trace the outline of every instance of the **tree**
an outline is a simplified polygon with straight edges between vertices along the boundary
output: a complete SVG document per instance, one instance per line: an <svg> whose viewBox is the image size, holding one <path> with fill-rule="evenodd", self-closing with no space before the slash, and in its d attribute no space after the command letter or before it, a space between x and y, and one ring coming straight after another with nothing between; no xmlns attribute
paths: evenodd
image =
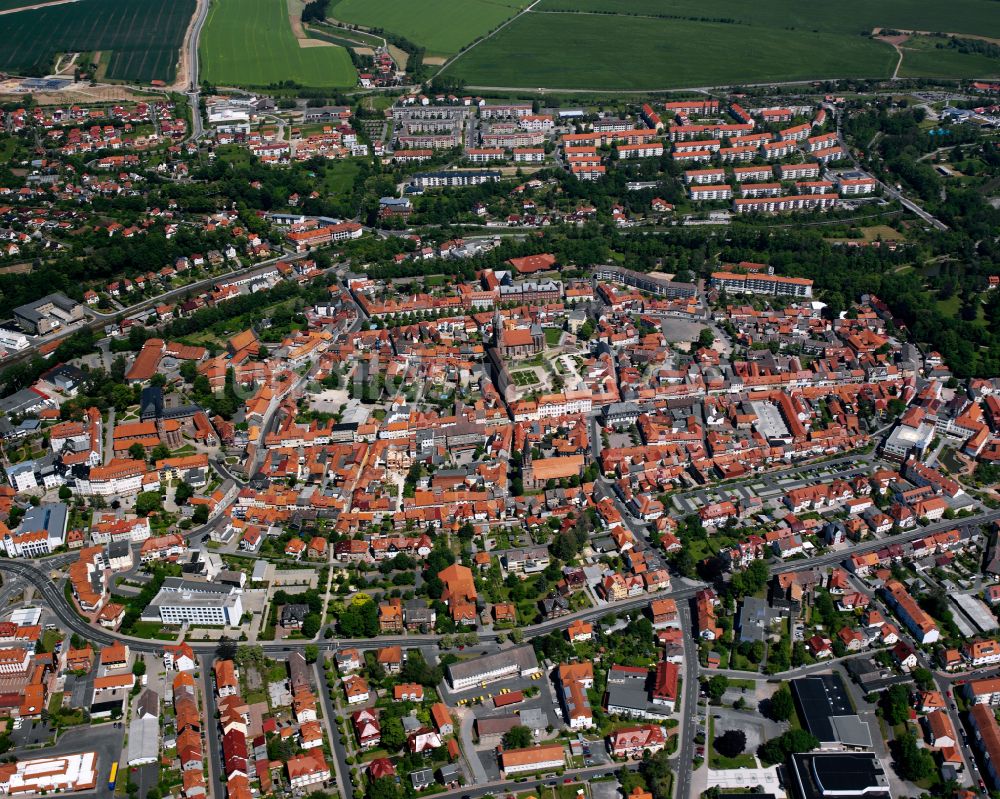
<svg viewBox="0 0 1000 799"><path fill-rule="evenodd" d="M715 339L714 334L710 328L704 328L700 331L697 343L700 348L710 348L713 344Z"/></svg>
<svg viewBox="0 0 1000 799"><path fill-rule="evenodd" d="M209 512L208 505L201 504L195 507L192 518L193 522L200 525L206 524L208 522Z"/></svg>
<svg viewBox="0 0 1000 799"><path fill-rule="evenodd" d="M135 510L138 515L144 517L162 508L161 498L158 491L146 491L139 494L136 499L135 506Z"/></svg>
<svg viewBox="0 0 1000 799"><path fill-rule="evenodd" d="M175 492L175 504L179 506L185 504L195 493L193 488L187 482L182 482L177 485Z"/></svg>
<svg viewBox="0 0 1000 799"><path fill-rule="evenodd" d="M170 457L170 449L162 443L155 446L152 451L151 456L154 461L166 459Z"/></svg>
<svg viewBox="0 0 1000 799"><path fill-rule="evenodd" d="M216 658L222 660L233 660L236 658L238 649L237 643L231 638L225 636L220 638L216 648Z"/></svg>
<svg viewBox="0 0 1000 799"><path fill-rule="evenodd" d="M764 743L758 749L758 754L760 758L766 765L784 762L790 754L811 751L819 746L819 740L807 731L800 729L792 729Z"/></svg>
<svg viewBox="0 0 1000 799"><path fill-rule="evenodd" d="M895 761L898 773L904 780L919 781L932 777L936 770L933 758L927 750L917 746L915 735L907 732L897 738L893 743Z"/></svg>
<svg viewBox="0 0 1000 799"><path fill-rule="evenodd" d="M312 638L317 635L322 625L322 618L319 614L313 613L309 613L304 617L301 629L302 635L307 638Z"/></svg>
<svg viewBox="0 0 1000 799"><path fill-rule="evenodd" d="M395 716L389 716L381 726L381 746L389 752L394 753L400 750L406 742L406 735L400 719Z"/></svg>
<svg viewBox="0 0 1000 799"><path fill-rule="evenodd" d="M428 664L419 650L414 650L408 656L402 668L401 676L404 681L417 683L426 686L433 686L439 684L444 675L440 666L432 667Z"/></svg>
<svg viewBox="0 0 1000 799"><path fill-rule="evenodd" d="M522 725L516 725L503 735L502 741L505 749L513 749L526 748L532 745L533 741L533 736L530 729Z"/></svg>
<svg viewBox="0 0 1000 799"><path fill-rule="evenodd" d="M64 501L69 500L72 496L72 491L67 485L63 485L59 487L58 493L59 499Z"/></svg>
<svg viewBox="0 0 1000 799"><path fill-rule="evenodd" d="M400 799L403 795L401 790L396 780L390 777L384 777L373 781L369 784L366 793L366 799Z"/></svg>
<svg viewBox="0 0 1000 799"><path fill-rule="evenodd" d="M135 460L145 460L146 454L145 447L140 443L136 442L129 447L128 452L131 458Z"/></svg>
<svg viewBox="0 0 1000 799"><path fill-rule="evenodd" d="M376 637L379 631L378 610L374 601L369 600L360 604L351 603L340 615L338 622L338 626L342 634L349 638Z"/></svg>
<svg viewBox="0 0 1000 799"><path fill-rule="evenodd" d="M308 663L314 663L318 660L319 652L319 647L315 644L307 644L304 648L304 657Z"/></svg>
<svg viewBox="0 0 1000 799"><path fill-rule="evenodd" d="M934 680L932 672L929 669L921 667L914 670L912 674L914 680L917 686L922 690L932 690L934 687Z"/></svg>
<svg viewBox="0 0 1000 799"><path fill-rule="evenodd" d="M778 689L772 696L768 705L768 714L774 721L786 721L790 719L794 710L794 704L792 696L787 684L782 683Z"/></svg>
<svg viewBox="0 0 1000 799"><path fill-rule="evenodd" d="M746 569L733 575L729 586L731 595L735 598L739 598L755 594L765 586L769 578L769 566L762 560L754 560Z"/></svg>
<svg viewBox="0 0 1000 799"><path fill-rule="evenodd" d="M731 729L726 731L721 735L715 737L713 744L716 751L724 757L730 758L734 758L743 753L746 745L746 735L742 730L736 729Z"/></svg>
<svg viewBox="0 0 1000 799"><path fill-rule="evenodd" d="M707 681L706 688L706 693L713 702L719 702L722 698L728 688L728 678L723 675L715 675Z"/></svg>
<svg viewBox="0 0 1000 799"><path fill-rule="evenodd" d="M138 677L140 677L146 674L146 664L144 660L140 658L137 658L134 663L132 669L132 674Z"/></svg>
<svg viewBox="0 0 1000 799"><path fill-rule="evenodd" d="M670 760L670 756L666 750L662 750L641 761L639 768L639 772L645 781L654 799L671 799L673 782L673 767ZM627 769L623 769L626 773L630 773Z"/></svg>
<svg viewBox="0 0 1000 799"><path fill-rule="evenodd" d="M890 687L883 695L882 705L886 721L891 725L901 724L909 718L910 706L909 692L905 686L897 684Z"/></svg>

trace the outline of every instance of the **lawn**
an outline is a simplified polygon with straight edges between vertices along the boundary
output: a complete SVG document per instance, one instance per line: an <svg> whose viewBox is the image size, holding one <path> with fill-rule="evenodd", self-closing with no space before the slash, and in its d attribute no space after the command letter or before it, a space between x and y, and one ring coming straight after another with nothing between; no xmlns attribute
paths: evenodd
<svg viewBox="0 0 1000 799"><path fill-rule="evenodd" d="M903 52L903 60L899 73L900 77L922 78L927 77L985 78L1000 76L1000 60L980 54L966 54L947 46L947 41L937 37L917 36L909 39L901 45Z"/></svg>
<svg viewBox="0 0 1000 799"><path fill-rule="evenodd" d="M514 21L495 36L469 50L443 71L447 74L464 80L471 86L604 90L646 90L743 82L785 81L835 77L877 77L890 75L898 57L889 45L859 36L760 27L749 30L743 26L676 20L530 12Z"/></svg>
<svg viewBox="0 0 1000 799"><path fill-rule="evenodd" d="M715 722L714 717L710 717L709 724L710 729L707 750L709 762L709 768L718 770L725 769L737 769L741 768L752 769L757 768L757 764L753 755L747 752L742 753L733 758L725 757L719 754L714 748L715 728Z"/></svg>
<svg viewBox="0 0 1000 799"><path fill-rule="evenodd" d="M961 304L961 299L958 295L954 295L946 300L937 299L936 304L939 310L944 314L950 317L955 317L958 315Z"/></svg>
<svg viewBox="0 0 1000 799"><path fill-rule="evenodd" d="M404 3L397 0L340 0L328 12L330 17L342 22L391 31L426 49L430 55L450 55L456 53L475 39L486 34L514 15L528 3L515 0L413 0Z"/></svg>
<svg viewBox="0 0 1000 799"><path fill-rule="evenodd" d="M178 52L195 7L195 0L178 0L172 3L155 3L148 0L80 0L76 2L15 13L3 16L4 35L0 40L0 71L25 72L33 69L47 72L59 52L112 51L107 74L108 78L146 82L156 79L168 81L173 79Z"/></svg>
<svg viewBox="0 0 1000 799"><path fill-rule="evenodd" d="M356 74L347 49L333 45L302 48L292 31L285 0L213 0L200 41L200 56L204 69L204 78L211 83L223 85L263 86L288 80L310 87L350 87L356 83Z"/></svg>
<svg viewBox="0 0 1000 799"><path fill-rule="evenodd" d="M560 328L545 328L544 331L546 343L547 346L552 347L558 346L563 332Z"/></svg>
<svg viewBox="0 0 1000 799"><path fill-rule="evenodd" d="M323 179L323 187L326 193L334 195L349 193L360 170L360 164L354 159L339 159L326 164Z"/></svg>

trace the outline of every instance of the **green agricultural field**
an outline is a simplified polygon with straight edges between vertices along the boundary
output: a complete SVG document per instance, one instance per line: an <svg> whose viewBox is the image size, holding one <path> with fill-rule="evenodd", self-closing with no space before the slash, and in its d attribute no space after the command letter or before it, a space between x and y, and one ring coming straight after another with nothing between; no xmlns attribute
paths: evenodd
<svg viewBox="0 0 1000 799"><path fill-rule="evenodd" d="M844 77L889 76L898 58L890 45L859 36L771 29L678 20L664 20L638 17L528 12L489 39L467 51L446 68L445 73L465 79L470 86L611 90L646 90L695 86Z"/></svg>
<svg viewBox="0 0 1000 799"><path fill-rule="evenodd" d="M903 53L903 59L899 72L899 77L914 77L994 78L1000 76L1000 60L976 53L967 54L947 46L947 41L937 37L918 36L907 40L901 46Z"/></svg>
<svg viewBox="0 0 1000 799"><path fill-rule="evenodd" d="M425 49L431 55L450 55L456 53L475 39L486 34L529 4L520 0L409 0L405 2L398 0L341 0L329 8L329 16L341 22L383 29L400 35Z"/></svg>
<svg viewBox="0 0 1000 799"><path fill-rule="evenodd" d="M994 0L845 0L827 5L796 0L758 0L750 4L744 0L542 0L535 10L597 11L634 15L662 16L695 20L728 20L748 25L781 29L796 29L855 34L868 33L876 27L938 32L966 33L987 36L1000 36L1000 10Z"/></svg>
<svg viewBox="0 0 1000 799"><path fill-rule="evenodd" d="M150 0L81 0L77 2L10 14L2 16L3 35L0 39L0 71L24 74L47 74L58 52L112 51L108 78L146 82L156 79L170 82L174 77L179 48L195 8L195 0L177 0L167 3Z"/></svg>
<svg viewBox="0 0 1000 799"><path fill-rule="evenodd" d="M310 87L352 87L356 81L356 73L348 53L343 47L333 45L325 46L301 47L292 30L285 0L213 0L200 41L200 55L204 79L216 85L264 86L288 80Z"/></svg>

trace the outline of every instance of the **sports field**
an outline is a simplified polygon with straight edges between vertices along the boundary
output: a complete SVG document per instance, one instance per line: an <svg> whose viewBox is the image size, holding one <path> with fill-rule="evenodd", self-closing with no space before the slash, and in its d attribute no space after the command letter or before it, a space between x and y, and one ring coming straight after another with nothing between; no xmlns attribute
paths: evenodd
<svg viewBox="0 0 1000 799"><path fill-rule="evenodd" d="M889 76L898 58L890 45L859 36L702 22L590 14L557 14L527 12L493 37L465 52L444 73L465 79L470 86L611 90L638 90L842 77Z"/></svg>
<svg viewBox="0 0 1000 799"><path fill-rule="evenodd" d="M167 81L173 80L180 45L195 8L195 0L174 0L168 3L157 0L82 0L75 2L0 16L0 70L16 73L48 71L57 53L92 51L113 52L108 78L145 82L157 79Z"/></svg>
<svg viewBox="0 0 1000 799"><path fill-rule="evenodd" d="M475 39L486 34L529 4L520 0L392 0L341 0L330 7L327 15L341 22L379 28L398 34L426 49L429 55L450 55L456 53Z"/></svg>
<svg viewBox="0 0 1000 799"><path fill-rule="evenodd" d="M204 79L216 85L258 86L262 87L288 80L309 87L348 87L356 84L356 73L348 53L343 47L330 44L302 47L292 31L286 0L213 0L200 40L199 49Z"/></svg>

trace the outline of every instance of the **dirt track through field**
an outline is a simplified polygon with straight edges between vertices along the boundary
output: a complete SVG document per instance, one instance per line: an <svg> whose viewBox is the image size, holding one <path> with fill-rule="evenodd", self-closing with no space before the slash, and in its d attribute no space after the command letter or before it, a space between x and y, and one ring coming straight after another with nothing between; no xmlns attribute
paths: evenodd
<svg viewBox="0 0 1000 799"><path fill-rule="evenodd" d="M294 36L298 42L300 48L335 46L332 42L308 37L304 29L301 18L301 14L304 4L298 0L288 0L288 13L290 25Z"/></svg>
<svg viewBox="0 0 1000 799"><path fill-rule="evenodd" d="M53 2L43 3L39 3L0 11L0 16L25 11L40 9L69 3L78 2L78 0L54 0Z"/></svg>

